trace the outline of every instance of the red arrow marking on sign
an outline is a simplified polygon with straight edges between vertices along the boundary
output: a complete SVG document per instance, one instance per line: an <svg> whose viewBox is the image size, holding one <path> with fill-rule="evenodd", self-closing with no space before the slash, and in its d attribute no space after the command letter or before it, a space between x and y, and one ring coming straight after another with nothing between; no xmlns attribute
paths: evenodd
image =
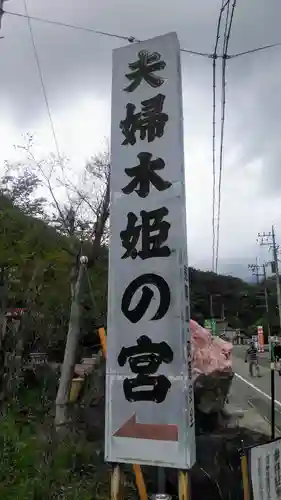
<svg viewBox="0 0 281 500"><path fill-rule="evenodd" d="M178 441L178 428L176 425L158 424L142 424L136 422L136 413L131 418L120 427L114 434L115 437L123 437L145 439L167 441Z"/></svg>

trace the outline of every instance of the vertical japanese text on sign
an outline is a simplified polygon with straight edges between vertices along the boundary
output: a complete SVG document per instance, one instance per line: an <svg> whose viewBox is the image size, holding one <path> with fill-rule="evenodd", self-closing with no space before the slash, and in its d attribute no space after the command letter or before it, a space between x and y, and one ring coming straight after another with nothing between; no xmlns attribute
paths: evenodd
<svg viewBox="0 0 281 500"><path fill-rule="evenodd" d="M179 46L176 35L172 33L142 43L116 50L113 59L112 118L111 224L108 323L107 399L106 412L106 460L189 467L193 465L195 457L193 393L190 336L189 331L189 294L187 262L183 150L182 141L182 116ZM131 438L151 442L137 451L136 445ZM164 443L168 453L165 459L163 455Z"/></svg>

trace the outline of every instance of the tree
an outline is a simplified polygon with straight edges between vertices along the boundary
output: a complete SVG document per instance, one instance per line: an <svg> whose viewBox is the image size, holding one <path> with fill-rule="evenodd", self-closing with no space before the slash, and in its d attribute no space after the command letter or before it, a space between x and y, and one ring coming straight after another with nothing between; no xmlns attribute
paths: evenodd
<svg viewBox="0 0 281 500"><path fill-rule="evenodd" d="M43 217L45 213L45 207L46 199L42 197L35 197L34 194L41 185L41 183L37 176L21 165L10 165L6 162L5 169L5 175L0 180L0 195L4 196L11 201L13 205L21 210L24 214L36 217ZM18 168L21 170L18 176L10 175L10 171Z"/></svg>
<svg viewBox="0 0 281 500"><path fill-rule="evenodd" d="M88 258L89 264L88 268L95 272L103 248L107 240L107 229L109 214L109 190L110 158L109 153L94 156L81 171L73 172L70 168L66 158L57 158L52 155L38 160L35 151L35 143L33 137L28 135L24 144L18 147L25 157L21 163L17 164L14 169L10 164L3 183L6 187L5 195L27 213L33 208L32 203L38 195L36 188L43 189L46 201L45 206L44 220L55 229L60 236L63 243L63 249L69 256L70 264L68 280L70 290L71 304L66 347L56 404L57 408L56 423L61 427L67 420L67 408L69 393L80 333L81 313L80 301L83 283L83 278L88 271L85 265L80 266L80 257L85 254ZM24 188L30 195L30 203L28 207L23 205L24 195ZM31 181L24 184L24 177ZM17 186L21 187L19 196Z"/></svg>

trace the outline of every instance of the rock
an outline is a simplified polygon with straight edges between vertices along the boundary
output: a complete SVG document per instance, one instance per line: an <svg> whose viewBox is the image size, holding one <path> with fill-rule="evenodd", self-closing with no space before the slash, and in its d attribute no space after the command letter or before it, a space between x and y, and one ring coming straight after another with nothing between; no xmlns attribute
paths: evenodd
<svg viewBox="0 0 281 500"><path fill-rule="evenodd" d="M229 390L233 379L234 373L229 371L225 372L217 371L207 375L202 374L197 377L194 384L194 390L195 406L197 410L205 414L209 414L221 411L224 407Z"/></svg>
<svg viewBox="0 0 281 500"><path fill-rule="evenodd" d="M101 355L97 361L96 359L96 365L94 369L91 373L85 375L85 380L83 388L79 396L78 405L73 409L72 414L75 419L78 426L83 429L89 441L99 441L100 439L104 439L105 417L105 361Z"/></svg>
<svg viewBox="0 0 281 500"><path fill-rule="evenodd" d="M260 444L268 441L268 436L263 433L241 427L228 428L223 431L207 435L197 436L196 441L196 451L197 459L196 464L191 471L192 500L201 500L206 497L209 500L239 500L243 500L243 495L241 477L241 468L239 451L242 439L245 447ZM167 469L166 474L168 485L167 489L170 494L176 495L177 491L177 471L174 469Z"/></svg>
<svg viewBox="0 0 281 500"><path fill-rule="evenodd" d="M213 432L216 428L225 426L229 416L223 411L230 388L234 374L231 372L221 372L217 371L207 375L202 374L197 377L194 384L195 417L196 427L196 434L198 435Z"/></svg>

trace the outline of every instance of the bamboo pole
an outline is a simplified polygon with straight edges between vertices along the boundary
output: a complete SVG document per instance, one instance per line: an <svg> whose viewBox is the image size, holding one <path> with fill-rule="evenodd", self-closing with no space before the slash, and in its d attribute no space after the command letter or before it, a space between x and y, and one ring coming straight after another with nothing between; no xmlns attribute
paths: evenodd
<svg viewBox="0 0 281 500"><path fill-rule="evenodd" d="M243 441L242 440L242 445L240 457L241 463L242 480L243 488L243 496L244 500L250 500L250 493L249 482L248 469L247 456L245 452L244 447Z"/></svg>
<svg viewBox="0 0 281 500"><path fill-rule="evenodd" d="M121 470L119 464L115 464L112 471L111 476L111 500L121 500L122 496L122 485Z"/></svg>
<svg viewBox="0 0 281 500"><path fill-rule="evenodd" d="M178 475L178 488L179 500L191 500L190 487L190 485L189 472L184 470L179 470Z"/></svg>

